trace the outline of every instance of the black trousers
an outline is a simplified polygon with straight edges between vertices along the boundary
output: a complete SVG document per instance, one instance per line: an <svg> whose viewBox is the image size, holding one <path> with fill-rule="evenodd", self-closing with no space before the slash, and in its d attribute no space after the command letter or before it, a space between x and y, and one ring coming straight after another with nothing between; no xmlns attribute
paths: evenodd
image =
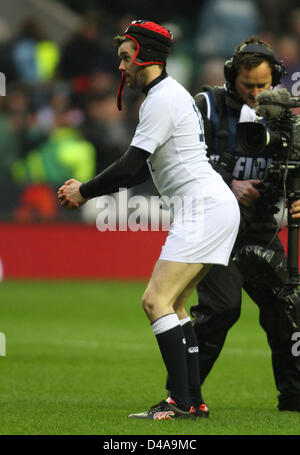
<svg viewBox="0 0 300 455"><path fill-rule="evenodd" d="M300 292L296 289L291 299L289 295L283 299L279 297L281 292L286 293L285 289L274 290L268 284L268 278L259 283L254 279L249 266L249 274L243 267L243 271L231 260L228 266L214 265L206 276L197 287L198 299L198 305L191 308L191 313L194 318L194 326L199 344L199 351L201 382L203 383L222 349L228 331L239 318L241 307L242 287L258 306L260 315L260 324L265 331L272 354L272 364L276 386L279 392L279 409L287 409L300 410L300 356L294 356L292 352L292 334L300 331ZM282 244L277 236L272 245L278 260L286 264L286 257Z"/></svg>

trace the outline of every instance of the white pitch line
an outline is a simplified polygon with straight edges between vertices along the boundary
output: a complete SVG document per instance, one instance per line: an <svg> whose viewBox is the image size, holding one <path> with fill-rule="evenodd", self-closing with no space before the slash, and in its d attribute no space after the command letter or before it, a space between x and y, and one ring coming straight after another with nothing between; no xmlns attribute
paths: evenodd
<svg viewBox="0 0 300 455"><path fill-rule="evenodd" d="M90 349L98 349L102 347L113 349L123 350L130 351L137 351L150 349L153 350L153 345L150 339L149 343L143 343L127 342L122 342L122 340L114 341L103 340L103 341L90 340L58 339L47 339L45 340L39 340L39 344L49 344L63 346L76 347ZM221 354L227 355L250 356L254 356L269 357L271 354L268 349L242 348L225 348L221 350ZM18 339L14 339L14 343L25 344L35 344L34 340Z"/></svg>
<svg viewBox="0 0 300 455"><path fill-rule="evenodd" d="M137 351L147 349L150 345L151 349L153 347L149 344L127 343L122 342L121 340L117 342L105 341L98 341L76 340L48 340L48 343L52 344L68 346L73 347L88 348L100 348L106 347L111 349L126 350L130 350Z"/></svg>

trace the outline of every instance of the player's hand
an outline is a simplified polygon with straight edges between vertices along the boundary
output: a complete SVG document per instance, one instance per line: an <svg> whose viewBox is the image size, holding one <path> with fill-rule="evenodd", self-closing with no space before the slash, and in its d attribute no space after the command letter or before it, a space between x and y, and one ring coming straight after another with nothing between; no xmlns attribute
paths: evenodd
<svg viewBox="0 0 300 455"><path fill-rule="evenodd" d="M59 202L61 206L68 209L73 210L79 207L85 203L88 199L83 198L79 190L80 184L82 183L74 179L71 179L67 181L66 180L65 184L60 187L57 193Z"/></svg>
<svg viewBox="0 0 300 455"><path fill-rule="evenodd" d="M260 196L259 191L254 187L262 182L258 180L251 179L253 180L233 180L231 184L231 188L239 203L246 207L250 207Z"/></svg>
<svg viewBox="0 0 300 455"><path fill-rule="evenodd" d="M290 211L292 218L300 218L300 200L297 200L292 203Z"/></svg>

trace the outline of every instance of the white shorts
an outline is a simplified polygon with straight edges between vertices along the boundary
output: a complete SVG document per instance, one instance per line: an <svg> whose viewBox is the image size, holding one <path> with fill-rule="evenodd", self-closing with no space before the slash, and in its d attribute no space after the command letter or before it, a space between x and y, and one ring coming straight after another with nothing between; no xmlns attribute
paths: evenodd
<svg viewBox="0 0 300 455"><path fill-rule="evenodd" d="M240 219L240 213L238 204L236 199L232 192L225 183L217 178L215 184L208 190L203 191L197 183L188 184L175 195L183 202L174 205L174 217L165 243L162 249L159 259L177 262L209 264L218 264L227 265L238 231Z"/></svg>

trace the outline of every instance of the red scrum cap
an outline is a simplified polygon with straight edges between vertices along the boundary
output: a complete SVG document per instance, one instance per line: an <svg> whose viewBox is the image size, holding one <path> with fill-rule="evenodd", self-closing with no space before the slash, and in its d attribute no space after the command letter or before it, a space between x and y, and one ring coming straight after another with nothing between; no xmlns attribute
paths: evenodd
<svg viewBox="0 0 300 455"><path fill-rule="evenodd" d="M133 21L125 31L123 35L135 41L137 46L137 50L133 60L134 63L141 66L149 64L159 64L163 65L165 64L170 51L173 38L171 32L162 26L153 22L144 20L140 20L136 21Z"/></svg>
<svg viewBox="0 0 300 455"><path fill-rule="evenodd" d="M137 49L132 61L139 66L145 66L151 64L165 65L168 56L170 52L171 46L173 39L172 33L164 27L154 22L146 20L138 20L132 22L124 32L123 36L133 40L136 44ZM121 111L121 101L126 77L122 76L122 80L118 92L118 107Z"/></svg>

